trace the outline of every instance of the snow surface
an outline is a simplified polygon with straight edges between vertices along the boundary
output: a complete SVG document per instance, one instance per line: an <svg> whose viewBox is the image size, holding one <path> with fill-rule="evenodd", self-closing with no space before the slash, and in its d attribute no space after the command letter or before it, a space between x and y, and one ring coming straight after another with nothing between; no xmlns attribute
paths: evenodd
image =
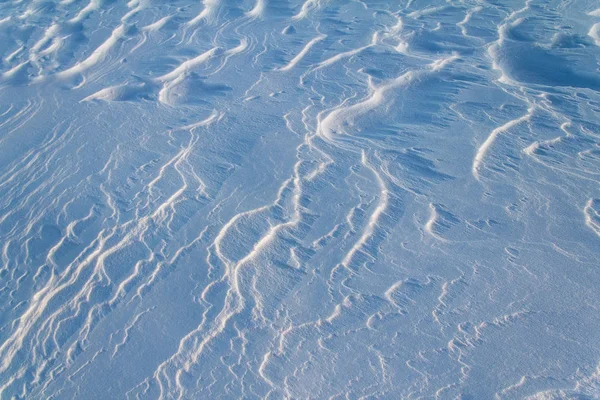
<svg viewBox="0 0 600 400"><path fill-rule="evenodd" d="M599 399L600 391L600 4L595 0L308 0L1 0L0 15L0 399L214 399L218 398L413 399Z"/></svg>

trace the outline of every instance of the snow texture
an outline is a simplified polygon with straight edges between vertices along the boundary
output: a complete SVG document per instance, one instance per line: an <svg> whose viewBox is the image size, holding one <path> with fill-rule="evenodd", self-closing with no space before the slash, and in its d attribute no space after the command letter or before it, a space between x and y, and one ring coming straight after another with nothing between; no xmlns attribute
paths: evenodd
<svg viewBox="0 0 600 400"><path fill-rule="evenodd" d="M599 399L600 391L600 4L589 0L0 0L0 398L5 399L571 399Z"/></svg>

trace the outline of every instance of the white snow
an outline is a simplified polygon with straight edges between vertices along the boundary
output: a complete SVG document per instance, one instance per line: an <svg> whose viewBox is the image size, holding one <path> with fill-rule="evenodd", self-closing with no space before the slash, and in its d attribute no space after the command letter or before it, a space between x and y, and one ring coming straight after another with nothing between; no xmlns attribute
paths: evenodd
<svg viewBox="0 0 600 400"><path fill-rule="evenodd" d="M130 0L11 0L0 2L0 399L210 399L217 398L418 399L594 399L600 397L600 273L600 10L593 0L420 1L362 0Z"/></svg>

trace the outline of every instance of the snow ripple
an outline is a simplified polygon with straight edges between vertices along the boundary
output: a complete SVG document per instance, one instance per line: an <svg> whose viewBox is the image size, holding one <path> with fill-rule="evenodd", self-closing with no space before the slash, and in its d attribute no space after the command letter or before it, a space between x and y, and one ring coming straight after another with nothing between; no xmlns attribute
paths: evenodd
<svg viewBox="0 0 600 400"><path fill-rule="evenodd" d="M0 1L0 398L47 399L78 398L178 399L219 398L383 398L495 399L597 398L600 394L600 300L598 296L600 255L600 9L592 0L428 1L237 0L169 1L60 0Z"/></svg>

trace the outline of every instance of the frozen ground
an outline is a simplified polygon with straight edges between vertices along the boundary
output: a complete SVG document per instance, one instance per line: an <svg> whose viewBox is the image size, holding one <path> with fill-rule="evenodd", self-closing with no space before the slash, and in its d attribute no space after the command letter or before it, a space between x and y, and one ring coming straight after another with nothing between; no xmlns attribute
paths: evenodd
<svg viewBox="0 0 600 400"><path fill-rule="evenodd" d="M596 399L600 398L600 4L595 0L256 0L60 0L0 0L0 397L31 399L214 399L218 398L445 399Z"/></svg>

